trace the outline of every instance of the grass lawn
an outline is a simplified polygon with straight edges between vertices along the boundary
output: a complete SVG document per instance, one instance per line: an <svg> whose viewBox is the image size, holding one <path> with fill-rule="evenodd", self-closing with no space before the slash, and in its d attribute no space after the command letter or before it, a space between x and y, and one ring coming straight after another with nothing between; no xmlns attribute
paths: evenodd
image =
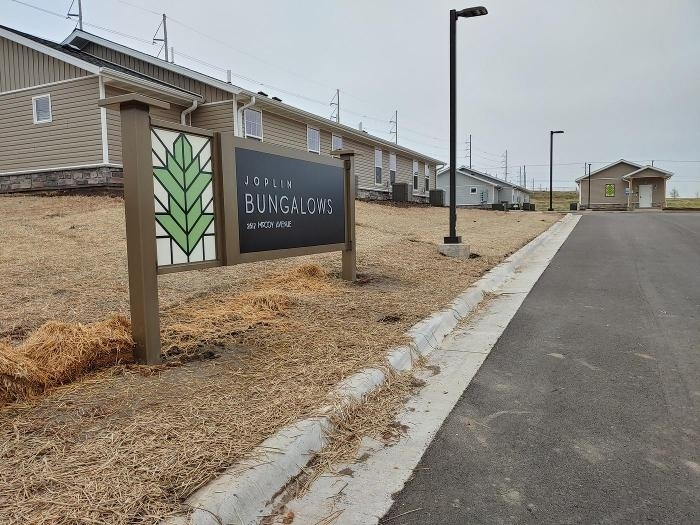
<svg viewBox="0 0 700 525"><path fill-rule="evenodd" d="M149 369L120 365L97 371L32 399L0 407L0 523L155 523L162 517L183 511L184 498L238 461L277 429L310 415L329 402L327 394L340 380L367 366L383 362L386 349L401 342L408 327L443 306L487 271L561 218L557 213L458 210L458 232L479 256L465 261L440 256L435 247L447 230L448 209L396 206L357 202L358 283L340 281L340 253L327 254L164 275L159 278L163 347L173 355L164 366ZM5 283L0 299L0 340L17 346L47 320L80 323L100 321L114 314L128 315L128 288L122 199L105 197L18 197L0 197L0 225L4 238L0 255L0 267ZM175 359L185 353L195 361Z"/></svg>
<svg viewBox="0 0 700 525"><path fill-rule="evenodd" d="M700 198L666 198L666 208L696 208L700 209Z"/></svg>
<svg viewBox="0 0 700 525"><path fill-rule="evenodd" d="M552 206L555 211L564 211L568 212L570 209L569 207L571 202L578 202L578 192L574 191L554 191L552 197ZM536 191L530 196L530 201L536 205L536 210L541 211L546 211L549 207L549 191Z"/></svg>

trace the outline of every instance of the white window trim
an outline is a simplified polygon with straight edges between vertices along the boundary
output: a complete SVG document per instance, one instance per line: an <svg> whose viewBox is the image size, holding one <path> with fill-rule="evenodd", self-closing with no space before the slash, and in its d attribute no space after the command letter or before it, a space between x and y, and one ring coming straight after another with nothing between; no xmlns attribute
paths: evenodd
<svg viewBox="0 0 700 525"><path fill-rule="evenodd" d="M246 108L243 112L243 127L244 137L247 138L249 137L263 141L264 130L263 123L263 114L261 110L250 108ZM260 114L260 136L252 135L253 134L248 134L247 130L245 114L248 111L256 112Z"/></svg>
<svg viewBox="0 0 700 525"><path fill-rule="evenodd" d="M390 152L389 155L389 182L391 185L391 172L393 171L394 173L394 183L398 182L397 181L397 156L395 152ZM392 158L393 160L393 170L392 168Z"/></svg>
<svg viewBox="0 0 700 525"><path fill-rule="evenodd" d="M340 141L340 149L343 149L343 137L340 135L339 135L332 133L331 140L331 149L332 151L336 151L338 149L333 148L334 139L339 139Z"/></svg>
<svg viewBox="0 0 700 525"><path fill-rule="evenodd" d="M307 151L312 153L319 154L320 156L321 144L321 132L319 128L316 128L312 126L307 125ZM310 131L313 130L317 132L318 134L318 150L312 150L310 145L309 136L309 131Z"/></svg>
<svg viewBox="0 0 700 525"><path fill-rule="evenodd" d="M413 160L412 169L412 185L414 194L421 193L420 176L419 171L419 164L417 160Z"/></svg>
<svg viewBox="0 0 700 525"><path fill-rule="evenodd" d="M430 179L430 170L429 166L426 162L424 165L424 176L423 193L429 193ZM426 184L427 181L427 186Z"/></svg>
<svg viewBox="0 0 700 525"><path fill-rule="evenodd" d="M383 187L384 185L383 162L383 150L379 149L380 148L375 148L375 156L374 167L375 169L373 175L374 175L373 180L374 178L374 185L377 186ZM380 175L381 181L377 182L376 172L376 168L380 168ZM377 165L378 161L377 158L377 153L379 153L379 165Z"/></svg>
<svg viewBox="0 0 700 525"><path fill-rule="evenodd" d="M33 96L32 99L33 123L36 124L41 124L48 123L52 122L53 116L52 104L50 92L49 94L45 94ZM43 120L39 121L37 118L36 105L36 100L41 98L48 98L49 104L49 117L47 120Z"/></svg>
<svg viewBox="0 0 700 525"><path fill-rule="evenodd" d="M470 194L476 194L478 193L478 189L477 186L470 186Z"/></svg>

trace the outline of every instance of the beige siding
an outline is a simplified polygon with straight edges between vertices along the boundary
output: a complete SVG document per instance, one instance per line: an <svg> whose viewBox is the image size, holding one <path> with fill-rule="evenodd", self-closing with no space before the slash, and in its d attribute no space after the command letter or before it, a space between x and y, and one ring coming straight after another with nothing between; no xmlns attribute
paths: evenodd
<svg viewBox="0 0 700 525"><path fill-rule="evenodd" d="M109 162L113 164L122 164L121 132L121 123L119 111L108 107L107 112L107 128L108 144ZM178 123L180 122L181 113L186 107L170 103L170 109L166 110L158 108L151 108L150 112L152 117L158 119ZM106 97L119 96L127 92L111 87L107 86L105 90Z"/></svg>
<svg viewBox="0 0 700 525"><path fill-rule="evenodd" d="M232 94L220 89L180 74L116 51L104 47L94 43L90 43L85 47L84 51L108 61L124 66L183 89L192 92L197 93L203 96L206 102L215 102L234 98Z"/></svg>
<svg viewBox="0 0 700 525"><path fill-rule="evenodd" d="M412 159L398 155L397 158L397 182L407 183L409 186L409 191L412 191L413 184L412 171Z"/></svg>
<svg viewBox="0 0 700 525"><path fill-rule="evenodd" d="M4 38L0 38L0 92L4 92L91 75L89 72Z"/></svg>
<svg viewBox="0 0 700 525"><path fill-rule="evenodd" d="M381 189L374 184L374 152L375 148L346 137L344 137L344 148L353 150L355 153L355 170L357 182L357 187L365 189Z"/></svg>
<svg viewBox="0 0 700 525"><path fill-rule="evenodd" d="M0 129L0 172L27 171L40 169L102 163L102 154L100 112L97 103L99 96L99 86L97 77L89 77L46 87L36 88L8 94L0 94L0 122L4 123ZM51 94L52 121L48 123L33 124L32 96Z"/></svg>
<svg viewBox="0 0 700 525"><path fill-rule="evenodd" d="M591 205L616 206L627 206L627 197L624 189L628 187L628 182L622 180L622 177L638 169L636 166L624 163L620 163L591 175ZM588 205L588 177L580 182L581 193L580 196L582 204ZM606 184L615 184L615 197L605 197L605 188Z"/></svg>
<svg viewBox="0 0 700 525"><path fill-rule="evenodd" d="M295 121L263 110L262 118L263 136L264 142L282 146L285 146L307 151L306 123Z"/></svg>
<svg viewBox="0 0 700 525"><path fill-rule="evenodd" d="M191 125L198 127L215 131L233 131L234 117L233 101L230 102L201 106L191 114Z"/></svg>

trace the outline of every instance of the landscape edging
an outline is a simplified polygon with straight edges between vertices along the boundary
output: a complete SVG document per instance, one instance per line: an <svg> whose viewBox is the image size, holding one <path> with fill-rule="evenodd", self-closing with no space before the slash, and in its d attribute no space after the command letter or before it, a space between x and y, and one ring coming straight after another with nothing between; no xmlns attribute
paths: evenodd
<svg viewBox="0 0 700 525"><path fill-rule="evenodd" d="M299 475L312 458L327 445L327 433L333 430L330 414L341 414L343 409L382 385L386 380L386 372L377 368L366 368L343 380L332 390L339 398L339 404L324 407L319 413L327 415L308 418L281 429L255 449L250 460L243 461L194 493L186 502L193 509L189 517L181 516L165 520L165 524L219 525L223 524L248 525L259 522L267 506L292 479ZM407 345L390 349L387 354L387 367L399 372L409 370L418 357L427 355L441 344L442 340L455 328L458 323L472 312L485 296L510 279L524 259L573 217L569 213L538 236L488 272L455 299L450 306L417 323L407 333L412 341Z"/></svg>

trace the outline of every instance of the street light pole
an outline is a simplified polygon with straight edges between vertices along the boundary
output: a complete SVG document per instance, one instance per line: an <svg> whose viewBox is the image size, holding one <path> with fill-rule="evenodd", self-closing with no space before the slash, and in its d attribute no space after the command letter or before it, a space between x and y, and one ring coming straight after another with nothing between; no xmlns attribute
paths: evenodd
<svg viewBox="0 0 700 525"><path fill-rule="evenodd" d="M550 130L550 165L549 188L549 206L548 211L553 211L553 158L553 135L565 132L561 130L555 131Z"/></svg>
<svg viewBox="0 0 700 525"><path fill-rule="evenodd" d="M456 22L459 17L472 17L485 15L489 12L483 6L464 9L460 11L450 10L449 30L450 44L450 157L449 161L450 167L450 186L449 193L450 197L449 212L449 236L444 238L444 244L461 244L461 238L456 233L456 121L456 99L457 95L456 88Z"/></svg>

